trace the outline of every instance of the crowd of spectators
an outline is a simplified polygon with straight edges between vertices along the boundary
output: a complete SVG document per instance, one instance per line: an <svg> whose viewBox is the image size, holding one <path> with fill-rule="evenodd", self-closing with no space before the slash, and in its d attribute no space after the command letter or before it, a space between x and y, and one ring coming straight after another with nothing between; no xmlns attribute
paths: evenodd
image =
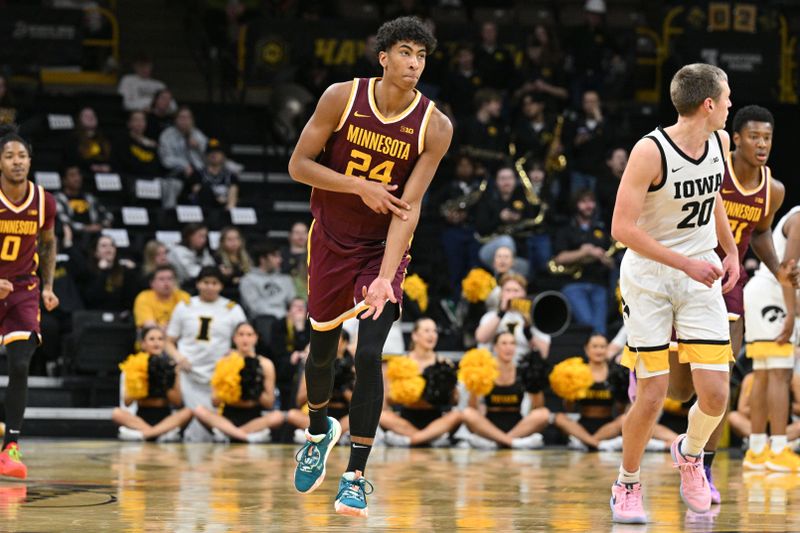
<svg viewBox="0 0 800 533"><path fill-rule="evenodd" d="M510 332L509 356L515 365L532 352L547 359L553 340L512 303L546 289L560 290L572 308L573 322L602 334L615 333L621 321L615 293L619 258L609 231L617 185L626 166L631 134L619 118L620 103L631 96L631 53L624 33L614 34L605 25L603 0L588 0L584 6L585 24L568 32L555 25L536 23L515 44L495 22L486 21L457 45L431 53L419 87L453 120L455 140L428 193L415 244L428 242L435 253L414 253L411 269L427 282L427 314L445 320L456 332L455 349L464 350L479 346L496 352L496 337ZM154 77L158 66L148 54L138 54L118 87L122 107L114 120L90 103L76 110L73 129L61 136L57 232L60 237L55 289L63 305L52 313L42 312L44 344L34 363L34 372L57 374L70 372L69 337L73 330L72 313L83 310L106 312L137 329L139 343L153 327L166 334L161 343L180 368L184 405L212 408L210 382L215 363L227 354L238 323L248 320L256 336L255 352L269 358L275 393L271 403L285 410L295 409L310 332L306 306L308 216L297 216L283 242L224 226L212 244L209 225L203 222L181 224L179 242L148 241L135 251L119 248L110 230L119 222L92 178L104 172L159 180L162 211L189 204L207 211L229 212L246 200L240 193L242 165L232 160L228 141L195 117L191 105L179 104L168 85ZM379 76L382 72L374 54L375 35L366 37L364 53L347 69L333 70L318 60L285 76L310 94L300 116L308 116L326 85L353 76ZM231 45L238 30L259 16L260 2L210 1L206 20L211 42L221 50ZM476 268L485 269L495 286L481 301L466 301L462 282ZM416 353L422 360L434 353L437 323L415 326ZM0 123L16 121L21 107L0 75ZM387 9L387 15L416 14L434 26L427 7L412 1ZM416 295L408 294L409 316L426 314ZM406 352L403 338L396 329L391 338L394 353ZM347 324L351 344L357 337L356 325ZM208 336L209 346L197 347L199 335ZM203 326L201 310L216 320ZM415 442L418 433L401 434ZM387 424L401 433L403 424ZM204 429L186 430L200 436Z"/></svg>

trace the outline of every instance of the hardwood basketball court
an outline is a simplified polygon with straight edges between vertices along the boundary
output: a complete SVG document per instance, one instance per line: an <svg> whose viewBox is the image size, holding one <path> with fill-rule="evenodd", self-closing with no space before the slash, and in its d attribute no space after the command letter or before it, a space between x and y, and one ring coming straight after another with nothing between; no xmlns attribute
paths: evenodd
<svg viewBox="0 0 800 533"><path fill-rule="evenodd" d="M800 475L742 474L740 460L721 453L714 463L724 502L705 515L694 515L678 500L678 476L667 453L646 454L643 466L646 504L652 521L647 527L614 525L610 523L609 488L619 465L619 453L581 453L557 449L538 451L484 451L457 449L419 449L375 448L368 473L377 490L370 498L370 516L365 522L335 515L332 504L340 471L346 464L346 448L338 447L329 458L328 478L320 489L305 497L295 493L291 483L296 447L284 445L143 444L112 441L27 441L23 444L31 478L25 482L0 481L0 521L3 531L61 532L66 531L173 532L350 531L354 524L369 531L655 531L800 531Z"/></svg>

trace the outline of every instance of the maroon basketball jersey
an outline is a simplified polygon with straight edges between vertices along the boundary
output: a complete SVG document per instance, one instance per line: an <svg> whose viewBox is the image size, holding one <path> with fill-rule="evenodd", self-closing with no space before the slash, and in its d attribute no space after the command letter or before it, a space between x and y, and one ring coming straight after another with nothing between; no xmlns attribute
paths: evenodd
<svg viewBox="0 0 800 533"><path fill-rule="evenodd" d="M38 265L37 249L39 231L53 228L56 211L55 199L41 187L28 182L28 194L19 206L11 202L0 189L0 278L9 280L18 285L28 284L30 276L35 276Z"/></svg>
<svg viewBox="0 0 800 533"><path fill-rule="evenodd" d="M392 118L383 117L376 105L374 91L377 78L353 79L350 96L338 126L328 141L319 159L320 163L336 172L399 186L393 193L397 198L402 196L405 184L424 148L425 132L435 104L415 89L415 97L406 110ZM327 191L314 188L311 197L311 211L317 223L315 229L322 231L344 250L380 245L386 239L392 215L375 213L357 195Z"/></svg>
<svg viewBox="0 0 800 533"><path fill-rule="evenodd" d="M768 213L770 204L770 186L771 172L768 166L761 167L761 179L759 185L753 189L747 190L740 183L734 172L732 158L729 154L726 162L721 191L723 202L734 238L737 244L739 260L742 262L747 251L753 230L762 218ZM718 245L717 252L720 257L724 256L722 249Z"/></svg>

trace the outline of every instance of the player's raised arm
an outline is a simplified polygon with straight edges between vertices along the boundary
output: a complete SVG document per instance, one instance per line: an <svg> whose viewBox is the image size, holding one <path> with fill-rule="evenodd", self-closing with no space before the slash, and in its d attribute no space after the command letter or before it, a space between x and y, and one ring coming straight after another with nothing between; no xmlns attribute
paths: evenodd
<svg viewBox="0 0 800 533"><path fill-rule="evenodd" d="M443 113L436 109L433 113L425 138L425 149L420 156L406 184L402 199L409 207L408 218L393 217L389 227L384 253L379 276L370 286L365 295L365 303L371 307L361 318L365 318L374 313L373 318L378 319L387 300L397 303L390 285L419 221L422 199L432 180L440 162L450 145L452 139L453 127L449 120Z"/></svg>
<svg viewBox="0 0 800 533"><path fill-rule="evenodd" d="M408 204L390 193L397 189L397 185L389 185L339 173L317 162L317 158L336 129L346 108L353 82L332 84L323 94L318 103L314 113L302 131L288 165L289 174L296 181L317 188L334 192L358 194L369 208L378 213L386 214L390 212L400 217L406 217L404 211L409 209Z"/></svg>

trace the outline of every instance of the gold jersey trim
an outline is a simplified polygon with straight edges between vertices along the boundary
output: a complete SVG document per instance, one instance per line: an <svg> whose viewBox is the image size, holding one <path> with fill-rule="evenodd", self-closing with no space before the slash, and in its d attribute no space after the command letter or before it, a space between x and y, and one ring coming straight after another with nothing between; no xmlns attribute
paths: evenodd
<svg viewBox="0 0 800 533"><path fill-rule="evenodd" d="M348 98L347 104L343 111L338 124L334 131L334 132L338 132L342 128L350 114L354 103L357 91L358 83L358 78L353 79L350 94Z"/></svg>
<svg viewBox="0 0 800 533"><path fill-rule="evenodd" d="M384 124L389 124L399 122L408 116L416 107L421 99L422 95L421 92L415 89L414 90L416 96L406 109L398 115L388 118L383 115L379 110L374 97L375 82L383 78L370 78L368 86L368 100L371 109L377 119Z"/></svg>
<svg viewBox="0 0 800 533"><path fill-rule="evenodd" d="M15 213L20 213L29 207L33 200L34 195L35 187L33 183L29 181L28 184L28 194L26 198L21 205L18 206L9 200L2 191L0 188L0 202L5 205L8 209Z"/></svg>

